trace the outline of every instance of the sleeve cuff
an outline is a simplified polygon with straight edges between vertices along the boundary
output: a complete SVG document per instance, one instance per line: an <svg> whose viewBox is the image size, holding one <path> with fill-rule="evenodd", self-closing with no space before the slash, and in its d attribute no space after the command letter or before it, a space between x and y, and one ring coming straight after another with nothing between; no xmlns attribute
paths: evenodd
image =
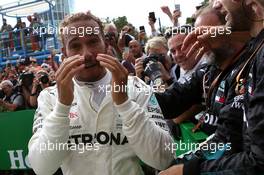
<svg viewBox="0 0 264 175"><path fill-rule="evenodd" d="M63 104L58 101L57 101L55 106L54 111L55 116L62 117L67 117L69 113L71 106L68 106Z"/></svg>
<svg viewBox="0 0 264 175"><path fill-rule="evenodd" d="M118 113L120 114L125 113L132 109L133 107L133 102L129 99L127 100L123 103L119 105L114 104L116 108Z"/></svg>

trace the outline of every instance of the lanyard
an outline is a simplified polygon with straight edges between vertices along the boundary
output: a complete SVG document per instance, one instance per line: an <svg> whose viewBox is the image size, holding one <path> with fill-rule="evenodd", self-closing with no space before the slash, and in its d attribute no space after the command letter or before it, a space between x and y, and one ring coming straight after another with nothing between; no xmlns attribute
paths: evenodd
<svg viewBox="0 0 264 175"><path fill-rule="evenodd" d="M242 91L243 89L240 88L244 85L245 81L244 78L240 78L242 77L242 75L246 69L245 68L249 65L250 62L256 54L262 47L263 49L264 44L264 40L261 41L263 42L261 42L253 53L244 65L243 67L238 74L236 78L236 89L235 87L236 94L239 94L237 95L242 94L246 92Z"/></svg>
<svg viewBox="0 0 264 175"><path fill-rule="evenodd" d="M210 107L210 101L212 93L215 88L219 82L227 72L231 67L242 55L245 51L245 45L237 54L222 66L223 68L223 69L214 80L210 86L210 87L205 84L209 81L209 77L208 76L210 72L207 72L203 77L203 87L204 95L206 106L206 110L203 114L203 115L199 120L198 122L192 130L192 132L194 132L199 129L202 124L203 124L205 119L205 115L206 111L208 111ZM208 88L208 92L207 90Z"/></svg>
<svg viewBox="0 0 264 175"><path fill-rule="evenodd" d="M208 92L204 91L206 97L205 100L206 105L207 109L209 109L211 98L211 94L212 96L213 91L216 87L220 80L221 81L223 77L223 75L224 77L233 65L242 55L243 53L244 55L245 50L245 46L232 58L228 60L231 60L227 62L222 66L222 70L214 80L210 86ZM205 74L204 79L205 81L205 76L208 74ZM205 88L204 89L205 91Z"/></svg>

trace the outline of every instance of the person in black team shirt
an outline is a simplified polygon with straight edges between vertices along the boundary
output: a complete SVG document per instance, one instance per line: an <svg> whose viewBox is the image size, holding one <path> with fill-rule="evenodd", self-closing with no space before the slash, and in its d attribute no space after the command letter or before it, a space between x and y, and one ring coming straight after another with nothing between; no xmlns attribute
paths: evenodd
<svg viewBox="0 0 264 175"><path fill-rule="evenodd" d="M263 99L263 84L264 38L263 22L264 16L264 0L239 0L235 1L221 0L217 2L217 6L222 12L226 14L227 24L232 25L237 22L239 25L231 29L236 30L241 29L242 24L237 17L239 14L234 11L238 9L245 10L243 13L247 12L245 16L251 21L250 28L250 35L255 38L251 38L243 52L248 53L247 60L239 70L235 77L233 93L233 100L220 111L218 126L216 132L216 136L220 137L224 143L231 134L233 130L236 130L239 123L234 121L236 120L233 115L234 113L242 110L244 112L237 116L241 123L241 133L242 140L241 145L237 144L239 149L230 152L226 151L220 155L216 156L216 154L210 158L208 158L208 152L199 151L189 156L188 160L181 159L176 161L178 163L182 162L184 164L175 165L168 169L160 173L160 175L177 175L186 174L190 175L203 174L211 174L218 175L222 174L235 175L259 175L264 174L264 142L263 138L264 134ZM231 37L234 40L244 40L241 37L219 36L215 38L211 38L204 34L198 35L193 32L186 40L183 46L183 51L193 39L197 42L193 49L196 49L202 46L212 46L212 43L223 42L229 42ZM211 139L211 143L216 141ZM231 71L231 76L233 75L233 71ZM190 54L193 50L191 48Z"/></svg>
<svg viewBox="0 0 264 175"><path fill-rule="evenodd" d="M203 114L199 122L202 131L209 135L214 134L216 127L218 121L219 111L233 96L229 92L237 69L243 63L247 57L239 58L238 55L240 54L244 44L240 42L225 43L223 42L216 46L217 47L212 48L212 52L215 54L214 63L210 65L203 65L198 69L197 69L189 80L182 84L177 82L173 84L170 88L163 93L157 93L156 96L158 100L165 118L170 119L181 114L194 104L199 104L205 101L205 105L206 109ZM205 13L217 13L216 10L212 10L211 4L210 6L204 8L200 15L202 15ZM233 69L233 76L228 76L227 72L231 72ZM247 19L243 19L245 20L245 29L247 26ZM235 66L230 66L232 62Z"/></svg>

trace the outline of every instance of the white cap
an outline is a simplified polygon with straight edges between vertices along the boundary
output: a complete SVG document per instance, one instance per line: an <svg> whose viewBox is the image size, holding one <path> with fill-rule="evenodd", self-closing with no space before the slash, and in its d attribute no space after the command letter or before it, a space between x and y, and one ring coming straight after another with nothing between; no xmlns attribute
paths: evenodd
<svg viewBox="0 0 264 175"><path fill-rule="evenodd" d="M1 82L0 87L3 88L3 86L8 85L12 87L13 87L13 83L9 80L5 80Z"/></svg>
<svg viewBox="0 0 264 175"><path fill-rule="evenodd" d="M41 68L50 68L50 65L46 63L42 63L41 66Z"/></svg>

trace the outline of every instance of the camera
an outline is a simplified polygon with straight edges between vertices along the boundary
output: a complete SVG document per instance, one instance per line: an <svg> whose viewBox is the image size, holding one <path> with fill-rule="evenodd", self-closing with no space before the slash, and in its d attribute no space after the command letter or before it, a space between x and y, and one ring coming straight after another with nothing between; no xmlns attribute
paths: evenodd
<svg viewBox="0 0 264 175"><path fill-rule="evenodd" d="M4 92L1 88L0 91L0 99L3 99L5 97L5 93Z"/></svg>
<svg viewBox="0 0 264 175"><path fill-rule="evenodd" d="M47 74L43 73L40 77L39 80L42 84L46 84L49 83L49 78Z"/></svg>
<svg viewBox="0 0 264 175"><path fill-rule="evenodd" d="M108 32L105 34L105 38L108 38L110 40L113 38L115 38L115 33L113 32Z"/></svg>
<svg viewBox="0 0 264 175"><path fill-rule="evenodd" d="M155 24L156 20L155 13L153 12L149 12L149 17Z"/></svg>
<svg viewBox="0 0 264 175"><path fill-rule="evenodd" d="M180 4L175 4L175 10L180 11Z"/></svg>
<svg viewBox="0 0 264 175"><path fill-rule="evenodd" d="M159 62L163 64L164 64L165 60L165 56L162 54L151 54L143 60L143 67L144 69L143 76L148 76L155 86L160 86L163 82L161 77L162 77L161 69L158 63Z"/></svg>
<svg viewBox="0 0 264 175"><path fill-rule="evenodd" d="M20 79L22 84L21 85L28 87L33 83L33 80L35 76L34 75L32 72L24 72L20 75Z"/></svg>
<svg viewBox="0 0 264 175"><path fill-rule="evenodd" d="M140 26L139 28L140 32L141 34L141 32L145 32L145 30L144 26Z"/></svg>

